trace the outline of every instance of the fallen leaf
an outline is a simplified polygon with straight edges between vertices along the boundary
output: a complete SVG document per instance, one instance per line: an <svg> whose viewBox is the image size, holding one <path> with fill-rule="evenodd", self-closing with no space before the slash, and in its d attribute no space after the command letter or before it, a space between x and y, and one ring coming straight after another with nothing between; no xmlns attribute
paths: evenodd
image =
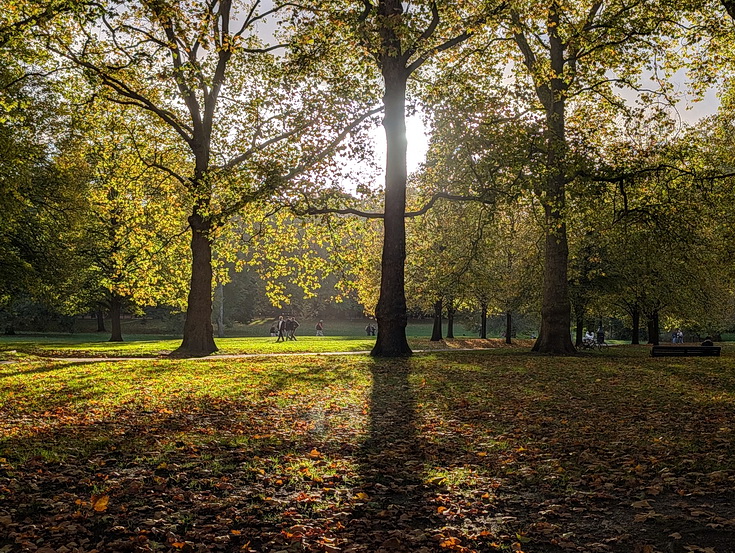
<svg viewBox="0 0 735 553"><path fill-rule="evenodd" d="M92 508L97 512L103 512L107 509L109 502L109 495L104 495L95 498L94 496L92 499Z"/></svg>

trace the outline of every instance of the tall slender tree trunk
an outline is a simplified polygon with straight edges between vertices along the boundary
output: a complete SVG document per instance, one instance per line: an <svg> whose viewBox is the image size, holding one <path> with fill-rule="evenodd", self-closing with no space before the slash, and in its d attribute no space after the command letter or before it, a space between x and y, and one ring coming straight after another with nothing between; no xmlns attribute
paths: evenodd
<svg viewBox="0 0 735 553"><path fill-rule="evenodd" d="M98 332L106 332L104 321L104 311L101 305L96 308L97 333Z"/></svg>
<svg viewBox="0 0 735 553"><path fill-rule="evenodd" d="M488 305L486 301L482 301L481 304L481 321L480 334L480 338L487 339L487 319Z"/></svg>
<svg viewBox="0 0 735 553"><path fill-rule="evenodd" d="M212 314L212 268L211 263L212 253L210 233L211 229L211 221L200 214L199 209L195 208L193 214L188 218L191 229L192 270L183 340L181 345L173 354L177 356L184 355L207 355L217 350L213 337Z"/></svg>
<svg viewBox="0 0 735 553"><path fill-rule="evenodd" d="M579 348L582 344L583 337L584 317L583 313L576 313L576 321L575 342L575 346Z"/></svg>
<svg viewBox="0 0 735 553"><path fill-rule="evenodd" d="M512 322L512 311L508 310L506 313L506 320L505 343L508 344L512 344L512 329L513 331Z"/></svg>
<svg viewBox="0 0 735 553"><path fill-rule="evenodd" d="M658 309L646 314L647 319L648 337L648 344L655 345L659 345L660 337L659 312Z"/></svg>
<svg viewBox="0 0 735 553"><path fill-rule="evenodd" d="M122 304L121 299L117 294L113 293L110 298L111 333L110 342L122 342L123 340L121 328L121 318Z"/></svg>
<svg viewBox="0 0 735 553"><path fill-rule="evenodd" d="M447 299L447 321L448 319L447 336L445 336L449 339L455 339L454 332L454 319L455 311L452 297Z"/></svg>
<svg viewBox="0 0 735 553"><path fill-rule="evenodd" d="M224 285L220 282L218 286L219 292L219 309L217 321L218 329L218 337L221 338L225 337L224 324Z"/></svg>
<svg viewBox="0 0 735 553"><path fill-rule="evenodd" d="M376 318L378 322L378 331L375 345L370 355L381 357L398 357L407 356L412 353L406 338L407 312L404 286L405 282L405 260L406 256L405 227L406 183L407 178L406 159L407 144L405 118L405 98L408 72L397 60L389 59L384 62L382 69L385 85L383 126L385 130L387 151L384 220L384 241L382 253L380 294L376 310Z"/></svg>
<svg viewBox="0 0 735 553"><path fill-rule="evenodd" d="M648 338L647 343L650 345L654 344L654 328L653 321L651 317L647 317L647 330Z"/></svg>
<svg viewBox="0 0 735 553"><path fill-rule="evenodd" d="M434 311L433 324L432 335L430 341L442 341L442 300L438 299L434 304Z"/></svg>
<svg viewBox="0 0 735 553"><path fill-rule="evenodd" d="M631 343L633 345L638 345L640 342L639 336L640 334L640 311L637 305L632 307L631 317L632 315L632 329L633 333Z"/></svg>

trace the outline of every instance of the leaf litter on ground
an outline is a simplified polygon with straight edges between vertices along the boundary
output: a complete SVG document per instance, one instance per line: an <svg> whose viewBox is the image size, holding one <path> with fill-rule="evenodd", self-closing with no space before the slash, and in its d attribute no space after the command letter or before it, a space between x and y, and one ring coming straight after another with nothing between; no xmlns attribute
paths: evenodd
<svg viewBox="0 0 735 553"><path fill-rule="evenodd" d="M732 551L735 540L735 470L733 452L735 374L730 356L710 360L650 359L631 347L600 355L563 358L532 355L520 350L438 353L397 361L378 361L363 357L198 361L149 360L86 364L54 362L0 366L0 551L106 551L405 552L585 551L642 552Z"/></svg>

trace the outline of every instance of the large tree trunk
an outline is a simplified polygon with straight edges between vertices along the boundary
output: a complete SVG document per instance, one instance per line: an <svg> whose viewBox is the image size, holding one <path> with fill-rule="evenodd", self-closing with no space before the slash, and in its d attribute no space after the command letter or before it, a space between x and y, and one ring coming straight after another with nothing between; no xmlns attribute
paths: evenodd
<svg viewBox="0 0 735 553"><path fill-rule="evenodd" d="M188 218L191 228L191 234L192 270L183 340L179 348L172 354L176 356L196 355L207 355L217 350L213 337L212 314L212 278L211 255L211 241L210 237L211 221L200 215L196 207L194 213Z"/></svg>
<svg viewBox="0 0 735 553"><path fill-rule="evenodd" d="M434 304L434 311L433 324L432 335L430 341L442 341L442 300L438 299Z"/></svg>
<svg viewBox="0 0 735 553"><path fill-rule="evenodd" d="M512 344L512 313L509 309L506 313L506 326L505 337L506 335L505 342L507 344Z"/></svg>
<svg viewBox="0 0 735 553"><path fill-rule="evenodd" d="M454 319L455 311L453 302L452 298L448 298L447 311L448 320L447 335L447 339L453 339L455 338L453 330L454 328Z"/></svg>
<svg viewBox="0 0 735 553"><path fill-rule="evenodd" d="M570 354L576 352L570 334L571 320L571 309L568 288L568 246L565 216L565 202L567 175L567 143L565 133L565 110L566 84L563 79L565 68L565 45L558 33L560 18L558 5L552 3L549 14L549 36L551 79L537 86L536 92L546 111L545 116L546 169L547 175L541 187L539 197L545 211L545 256L540 334L532 350L543 353L558 354ZM536 62L527 60L535 70Z"/></svg>
<svg viewBox="0 0 735 553"><path fill-rule="evenodd" d="M406 165L406 151L405 100L407 76L407 70L400 64L398 59L388 59L383 63L383 74L385 85L383 126L385 130L387 151L384 220L384 241L382 253L380 294L376 310L376 316L378 323L378 332L375 345L371 352L372 356L387 357L398 357L407 356L412 353L406 338L407 312L404 286L406 249L405 238L405 213L407 172Z"/></svg>
<svg viewBox="0 0 735 553"><path fill-rule="evenodd" d="M487 339L487 318L488 304L484 300L481 304L481 321L480 334L480 338Z"/></svg>
<svg viewBox="0 0 735 553"><path fill-rule="evenodd" d="M536 352L556 354L570 354L576 351L571 341L570 328L571 324L570 304L568 296L567 270L568 252L566 228L562 213L548 203L546 207L547 221L547 228L544 275L543 282L542 317L540 334L533 348ZM556 190L557 205L563 206L564 186Z"/></svg>
<svg viewBox="0 0 735 553"><path fill-rule="evenodd" d="M631 314L632 318L632 329L633 333L632 337L631 344L636 345L640 343L639 337L640 331L640 311L637 305L633 306Z"/></svg>
<svg viewBox="0 0 735 553"><path fill-rule="evenodd" d="M121 328L121 316L122 304L121 299L118 295L113 293L110 299L111 336L109 342L122 342L123 340Z"/></svg>
<svg viewBox="0 0 735 553"><path fill-rule="evenodd" d="M96 310L97 332L106 332L104 321L104 311L102 306L98 306Z"/></svg>

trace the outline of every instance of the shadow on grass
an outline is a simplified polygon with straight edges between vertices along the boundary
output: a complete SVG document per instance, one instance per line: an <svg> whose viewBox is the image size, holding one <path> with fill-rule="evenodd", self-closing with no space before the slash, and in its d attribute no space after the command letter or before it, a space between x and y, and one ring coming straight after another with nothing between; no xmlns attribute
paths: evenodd
<svg viewBox="0 0 735 553"><path fill-rule="evenodd" d="M419 356L395 361L352 359L249 364L268 375L268 382L256 382L259 392L247 396L237 383L245 377L227 364L190 365L185 378L202 378L202 395L147 404L144 400L110 413L106 420L42 427L46 414L36 418L32 436L5 436L0 449L13 468L0 461L0 515L6 534L0 533L0 549L23 550L22 543L59 548L71 541L59 528L71 528L80 549L212 551L394 553L525 550L533 553L666 551L685 553L685 545L730 552L735 534L733 499L732 398L722 393L715 365L695 369L619 356L595 362L582 356L561 359L505 350L497 355L464 353ZM114 365L119 378L164 381L174 390L176 365L165 363L142 366ZM95 401L105 393L86 369L68 386L73 395ZM75 398L52 396L44 399L44 408L61 407ZM231 379L215 391L207 388L207 379L218 380L226 373ZM93 497L110 497L102 512L92 508ZM367 372L372 376L372 389L366 390Z"/></svg>
<svg viewBox="0 0 735 553"><path fill-rule="evenodd" d="M424 449L416 429L416 398L409 380L411 372L411 360L374 360L371 368L372 380L368 433L360 449L358 457L359 489L358 497L363 499L354 507L352 522L345 532L348 550L353 551L415 551L427 544L433 522L425 515L428 507L424 468L425 460Z"/></svg>

